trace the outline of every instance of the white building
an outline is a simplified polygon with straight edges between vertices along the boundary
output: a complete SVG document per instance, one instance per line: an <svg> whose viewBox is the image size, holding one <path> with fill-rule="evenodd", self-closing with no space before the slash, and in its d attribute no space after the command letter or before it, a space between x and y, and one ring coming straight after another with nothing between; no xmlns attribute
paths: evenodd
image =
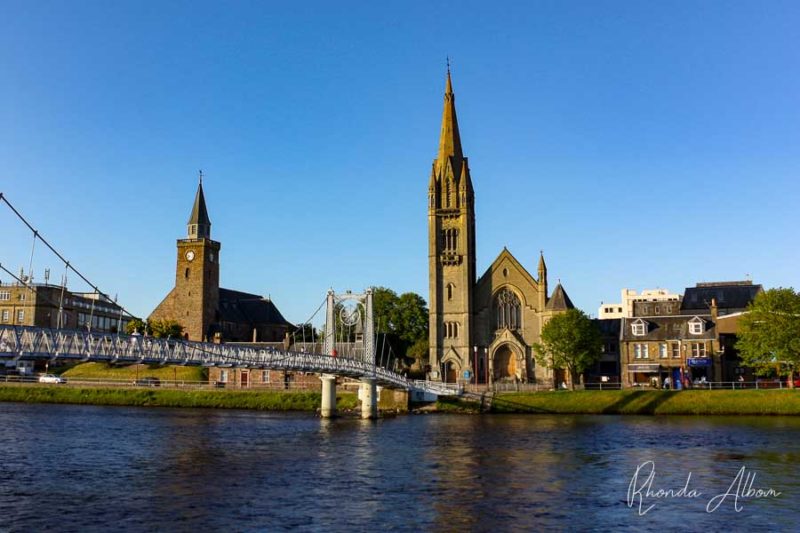
<svg viewBox="0 0 800 533"><path fill-rule="evenodd" d="M650 302L673 301L677 302L681 300L681 294L670 293L668 289L645 289L639 294L634 289L621 289L621 303L606 304L602 302L598 310L598 317L601 319L607 319L628 318L634 316L634 302Z"/></svg>

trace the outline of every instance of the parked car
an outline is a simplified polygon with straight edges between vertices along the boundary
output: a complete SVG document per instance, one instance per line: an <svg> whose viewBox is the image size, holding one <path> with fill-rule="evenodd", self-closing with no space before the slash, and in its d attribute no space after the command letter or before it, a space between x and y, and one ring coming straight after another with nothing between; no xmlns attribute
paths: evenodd
<svg viewBox="0 0 800 533"><path fill-rule="evenodd" d="M134 383L135 386L156 387L160 387L160 379L156 377L148 376L150 377L144 377L137 380Z"/></svg>
<svg viewBox="0 0 800 533"><path fill-rule="evenodd" d="M67 382L65 378L51 374L44 374L39 377L38 381L39 383L58 384L63 384Z"/></svg>

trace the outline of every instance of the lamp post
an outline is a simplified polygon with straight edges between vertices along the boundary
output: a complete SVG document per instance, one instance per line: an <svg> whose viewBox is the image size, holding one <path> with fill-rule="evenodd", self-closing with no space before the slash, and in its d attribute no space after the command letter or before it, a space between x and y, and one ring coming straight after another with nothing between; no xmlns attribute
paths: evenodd
<svg viewBox="0 0 800 533"><path fill-rule="evenodd" d="M477 385L478 383L478 376L477 372L478 364L477 366L478 354L478 347L476 344L473 348L473 372L474 384Z"/></svg>

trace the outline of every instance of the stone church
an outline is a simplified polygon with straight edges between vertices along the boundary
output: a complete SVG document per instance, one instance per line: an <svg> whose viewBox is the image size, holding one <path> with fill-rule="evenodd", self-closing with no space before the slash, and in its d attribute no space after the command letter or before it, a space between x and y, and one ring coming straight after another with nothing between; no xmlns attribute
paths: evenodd
<svg viewBox="0 0 800 533"><path fill-rule="evenodd" d="M211 223L206 206L201 176L187 227L187 238L177 240L177 252L175 286L151 314L149 318L175 320L184 327L185 338L192 341L257 342L281 342L293 327L282 315L272 301L259 295L219 287L220 243L211 239Z"/></svg>
<svg viewBox="0 0 800 533"><path fill-rule="evenodd" d="M551 370L536 365L532 345L540 340L541 327L550 317L574 307L560 283L548 294L547 268L543 255L539 257L536 279L505 247L479 279L476 275L476 258L474 192L467 157L463 155L450 73L448 68L446 83L442 123L437 157L433 162L428 191L429 297L430 310L429 357L431 379L449 382L496 382L539 382L552 385L554 376Z"/></svg>

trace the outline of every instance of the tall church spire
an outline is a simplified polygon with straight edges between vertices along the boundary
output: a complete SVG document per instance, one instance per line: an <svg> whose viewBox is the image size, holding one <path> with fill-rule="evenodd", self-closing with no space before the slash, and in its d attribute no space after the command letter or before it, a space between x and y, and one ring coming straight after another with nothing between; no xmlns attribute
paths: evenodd
<svg viewBox="0 0 800 533"><path fill-rule="evenodd" d="M437 160L440 171L444 170L448 158L452 156L453 160L454 171L460 173L460 166L463 156L457 120L455 105L455 96L453 92L450 71L448 66L444 99L444 106L441 130Z"/></svg>
<svg viewBox="0 0 800 533"><path fill-rule="evenodd" d="M187 223L187 230L188 238L193 239L206 238L210 239L210 229L211 223L208 214L202 186L202 171L199 172L199 183L190 217Z"/></svg>

